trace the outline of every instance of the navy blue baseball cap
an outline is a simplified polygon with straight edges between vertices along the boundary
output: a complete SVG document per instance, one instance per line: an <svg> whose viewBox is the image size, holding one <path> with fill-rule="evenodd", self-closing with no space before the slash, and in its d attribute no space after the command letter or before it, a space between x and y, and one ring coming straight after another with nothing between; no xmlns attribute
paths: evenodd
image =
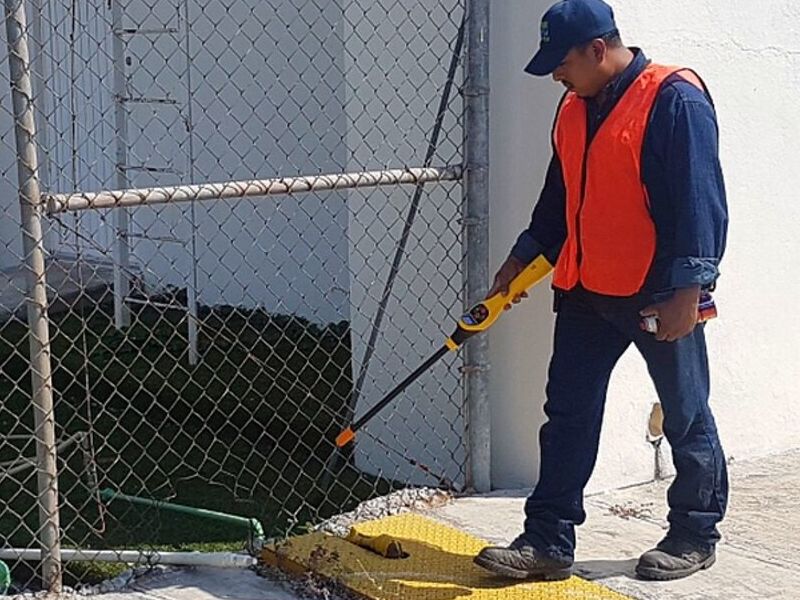
<svg viewBox="0 0 800 600"><path fill-rule="evenodd" d="M552 6L545 14L541 22L541 38L539 50L524 70L531 75L540 76L547 75L555 71L572 48L617 30L612 8L602 0L561 0Z"/></svg>

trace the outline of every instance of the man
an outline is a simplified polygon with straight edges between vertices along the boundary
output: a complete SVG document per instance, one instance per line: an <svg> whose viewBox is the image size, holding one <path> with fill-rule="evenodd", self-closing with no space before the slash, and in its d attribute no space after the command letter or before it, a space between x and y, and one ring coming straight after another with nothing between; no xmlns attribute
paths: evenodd
<svg viewBox="0 0 800 600"><path fill-rule="evenodd" d="M728 493L725 460L708 402L709 380L703 325L697 324L699 294L714 287L725 244L727 224L726 196L718 156L718 130L712 101L699 78L692 71L650 64L641 50L622 45L611 8L601 0L564 0L554 5L542 19L540 49L525 70L535 76L549 75L566 87L553 130L554 155L528 230L523 232L497 274L490 294L508 291L508 284L535 256L543 254L556 264L553 282L557 315L545 410L548 420L540 432L541 461L539 482L526 502L524 532L508 547L486 547L475 559L476 564L504 576L555 580L569 577L574 557L576 525L584 523L583 492L594 467L608 382L616 362L631 343L642 353L663 406L665 435L672 447L676 476L668 492L670 530L655 548L642 555L635 571L641 578L662 580L682 578L712 565ZM657 316L658 330L654 335L641 328L643 316Z"/></svg>

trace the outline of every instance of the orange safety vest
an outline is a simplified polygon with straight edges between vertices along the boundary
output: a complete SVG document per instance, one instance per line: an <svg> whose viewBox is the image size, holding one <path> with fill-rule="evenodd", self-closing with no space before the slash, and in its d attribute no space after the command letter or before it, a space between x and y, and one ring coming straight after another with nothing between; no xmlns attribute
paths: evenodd
<svg viewBox="0 0 800 600"><path fill-rule="evenodd" d="M587 147L587 103L572 91L566 95L561 105L554 130L555 148L561 163L566 191L567 238L556 264L553 285L561 290L570 290L579 283L588 290L610 296L630 296L641 290L655 255L656 239L655 226L650 214L648 192L642 180L641 159L645 137L652 109L663 83L675 73L705 91L703 83L694 72L682 68L650 64L628 88Z"/></svg>

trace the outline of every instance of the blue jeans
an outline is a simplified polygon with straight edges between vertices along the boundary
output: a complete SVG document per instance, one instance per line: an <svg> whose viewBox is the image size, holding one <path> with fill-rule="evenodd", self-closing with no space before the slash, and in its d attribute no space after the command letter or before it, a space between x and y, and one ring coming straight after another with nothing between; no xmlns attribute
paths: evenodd
<svg viewBox="0 0 800 600"><path fill-rule="evenodd" d="M664 433L672 449L676 476L668 491L670 535L680 537L704 547L713 547L720 538L716 525L724 517L728 492L726 464L709 404L709 375L703 324L698 326L691 335L675 342L658 342L653 335L640 330L638 310L665 298L645 294L623 299L597 295L579 289L560 296L545 408L548 420L540 431L540 480L525 504L525 537L536 547L553 555L570 558L574 556L575 526L584 523L583 492L595 465L608 384L612 369L632 342L644 358L661 402L664 414Z"/></svg>

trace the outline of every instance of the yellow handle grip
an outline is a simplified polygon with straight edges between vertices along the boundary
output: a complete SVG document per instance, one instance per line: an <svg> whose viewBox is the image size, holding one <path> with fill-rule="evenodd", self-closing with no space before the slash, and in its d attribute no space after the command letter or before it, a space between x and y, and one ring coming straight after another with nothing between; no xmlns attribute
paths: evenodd
<svg viewBox="0 0 800 600"><path fill-rule="evenodd" d="M469 312L460 319L459 326L463 330L471 332L483 331L489 328L501 315L506 304L516 296L528 290L542 280L552 271L553 267L544 256L540 255L529 264L510 282L508 294L505 295L498 293L473 307Z"/></svg>
<svg viewBox="0 0 800 600"><path fill-rule="evenodd" d="M513 298L515 296L530 289L551 273L553 267L543 255L539 255L519 274L512 281L509 286L509 293L505 296L497 294L488 300L493 301L499 297L498 301L502 298L501 308L506 304L509 297Z"/></svg>

